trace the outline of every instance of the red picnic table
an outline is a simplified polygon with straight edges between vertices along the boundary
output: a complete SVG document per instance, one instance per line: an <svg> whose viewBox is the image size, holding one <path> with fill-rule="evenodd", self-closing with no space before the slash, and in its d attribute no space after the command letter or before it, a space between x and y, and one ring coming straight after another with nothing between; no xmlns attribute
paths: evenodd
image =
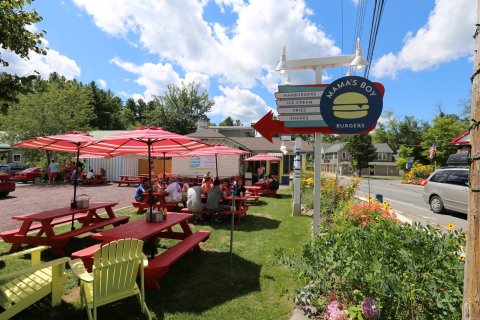
<svg viewBox="0 0 480 320"><path fill-rule="evenodd" d="M245 186L246 191L250 193L249 197L247 198L254 199L255 203L260 199L260 195L262 190L262 187L260 186Z"/></svg>
<svg viewBox="0 0 480 320"><path fill-rule="evenodd" d="M112 202L99 202L95 203L90 203L88 208L73 208L68 207L27 214L11 217L22 222L21 228L0 232L0 236L5 242L12 243L11 251L17 250L22 244L43 245L51 246L53 251L58 255L63 255L63 248L68 242L72 238L78 235L102 228L108 225L117 225L125 223L129 220L129 216L116 216L112 208L118 203ZM72 219L78 221L83 225L79 228L62 233L56 234L52 227L60 224L64 224L72 221ZM99 216L97 210L105 209L108 216L104 217ZM33 231L37 231L36 235L28 235Z"/></svg>
<svg viewBox="0 0 480 320"><path fill-rule="evenodd" d="M194 215L190 214L169 212L164 220L159 222L148 222L144 219L140 219L132 222L127 223L121 226L93 234L91 237L102 241L102 245L120 239L129 238L133 238L145 241L150 245L156 246L156 240L160 238L177 239L181 241L166 251L155 257L151 256L149 261L148 266L145 270L145 280L148 287L154 289L160 288L158 279L166 274L170 266L181 257L192 250L200 250L199 243L207 240L210 235L210 231L201 230L196 232L192 231L188 223L189 219ZM83 249L81 253L75 253L71 256L82 258L86 266L91 266L92 262L93 252L101 246L92 246L92 250ZM181 226L182 232L172 230L172 228L177 225Z"/></svg>
<svg viewBox="0 0 480 320"><path fill-rule="evenodd" d="M142 179L143 178L137 177L139 176L125 175L120 175L120 180L116 180L111 182L118 183L119 188L123 183L128 186L132 185L130 184L136 185L140 184Z"/></svg>

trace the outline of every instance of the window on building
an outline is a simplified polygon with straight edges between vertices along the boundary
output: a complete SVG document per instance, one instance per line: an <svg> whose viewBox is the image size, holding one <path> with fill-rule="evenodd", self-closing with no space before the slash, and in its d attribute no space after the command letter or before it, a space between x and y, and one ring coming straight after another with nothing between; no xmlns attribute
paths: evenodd
<svg viewBox="0 0 480 320"><path fill-rule="evenodd" d="M347 153L346 152L342 152L342 159L347 159Z"/></svg>
<svg viewBox="0 0 480 320"><path fill-rule="evenodd" d="M21 154L13 154L13 162L21 162Z"/></svg>
<svg viewBox="0 0 480 320"><path fill-rule="evenodd" d="M385 153L378 153L378 160L386 160L387 158L387 154Z"/></svg>
<svg viewBox="0 0 480 320"><path fill-rule="evenodd" d="M292 169L293 171L294 163L294 155L284 155L283 158L283 174L287 175L288 174L289 174Z"/></svg>

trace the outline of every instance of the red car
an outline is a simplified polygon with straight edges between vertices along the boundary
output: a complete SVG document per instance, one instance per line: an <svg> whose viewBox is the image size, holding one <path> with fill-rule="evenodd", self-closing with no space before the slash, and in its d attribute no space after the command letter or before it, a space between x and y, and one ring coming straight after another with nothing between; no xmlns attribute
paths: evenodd
<svg viewBox="0 0 480 320"><path fill-rule="evenodd" d="M10 192L15 190L15 182L14 180L9 174L3 173L0 172L0 196L7 196Z"/></svg>
<svg viewBox="0 0 480 320"><path fill-rule="evenodd" d="M44 173L44 169L39 167L31 167L16 173L14 177L14 181L26 183L31 180L33 182L36 178L41 177Z"/></svg>

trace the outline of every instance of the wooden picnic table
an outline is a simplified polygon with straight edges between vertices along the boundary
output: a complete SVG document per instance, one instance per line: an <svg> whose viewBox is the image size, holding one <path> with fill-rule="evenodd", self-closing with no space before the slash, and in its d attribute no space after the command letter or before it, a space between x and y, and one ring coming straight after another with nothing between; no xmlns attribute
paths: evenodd
<svg viewBox="0 0 480 320"><path fill-rule="evenodd" d="M157 278L162 277L168 270L171 264L187 253L192 250L200 250L199 243L205 241L210 235L210 231L201 231L193 232L188 223L189 219L194 215L191 214L169 212L164 220L159 222L148 222L144 219L140 219L121 226L93 234L92 238L102 241L102 245L119 239L128 238L133 238L145 241L155 251L151 251L149 264L145 271L145 281L148 287L154 289L159 289L159 284ZM177 244L155 258L156 242L158 238L177 239L181 241ZM173 231L172 227L179 225L183 232ZM89 255L83 259L92 259Z"/></svg>
<svg viewBox="0 0 480 320"><path fill-rule="evenodd" d="M99 202L95 203L90 203L88 208L73 208L67 207L38 212L23 215L13 216L12 218L23 222L20 228L1 232L0 235L5 242L12 243L11 251L17 250L22 244L43 245L51 246L54 252L58 255L63 255L63 248L68 242L72 238L78 235L102 228L108 225L116 225L127 222L129 218L128 216L122 216L116 217L112 207L118 204L115 202ZM55 233L53 227L59 224L64 224L72 221L72 219L78 221L83 225L80 228L71 230L60 234ZM108 217L100 217L97 211L105 208ZM33 231L37 231L36 235L28 235Z"/></svg>
<svg viewBox="0 0 480 320"><path fill-rule="evenodd" d="M140 184L142 179L141 178L137 176L127 175L120 175L120 180L113 181L111 182L118 183L119 188L122 184L129 186L132 184L136 185Z"/></svg>

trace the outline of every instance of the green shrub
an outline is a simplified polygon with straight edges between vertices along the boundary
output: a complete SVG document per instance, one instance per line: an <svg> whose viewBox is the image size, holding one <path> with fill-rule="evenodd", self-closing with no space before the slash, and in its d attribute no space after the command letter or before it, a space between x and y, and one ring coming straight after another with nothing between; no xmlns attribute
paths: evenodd
<svg viewBox="0 0 480 320"><path fill-rule="evenodd" d="M362 316L360 305L365 298L372 298L380 312L379 319L460 319L461 311L464 263L459 251L465 244L464 235L457 231L442 232L430 226L399 224L389 219L378 218L365 224L349 223L321 224L319 233L312 242L304 245L301 257L291 257L284 255L281 251L276 254L282 262L292 268L298 276L304 279L307 285L297 291L296 303L301 306L315 306L321 315L328 301L337 300L344 309L350 311L350 316L359 319L367 319Z"/></svg>

